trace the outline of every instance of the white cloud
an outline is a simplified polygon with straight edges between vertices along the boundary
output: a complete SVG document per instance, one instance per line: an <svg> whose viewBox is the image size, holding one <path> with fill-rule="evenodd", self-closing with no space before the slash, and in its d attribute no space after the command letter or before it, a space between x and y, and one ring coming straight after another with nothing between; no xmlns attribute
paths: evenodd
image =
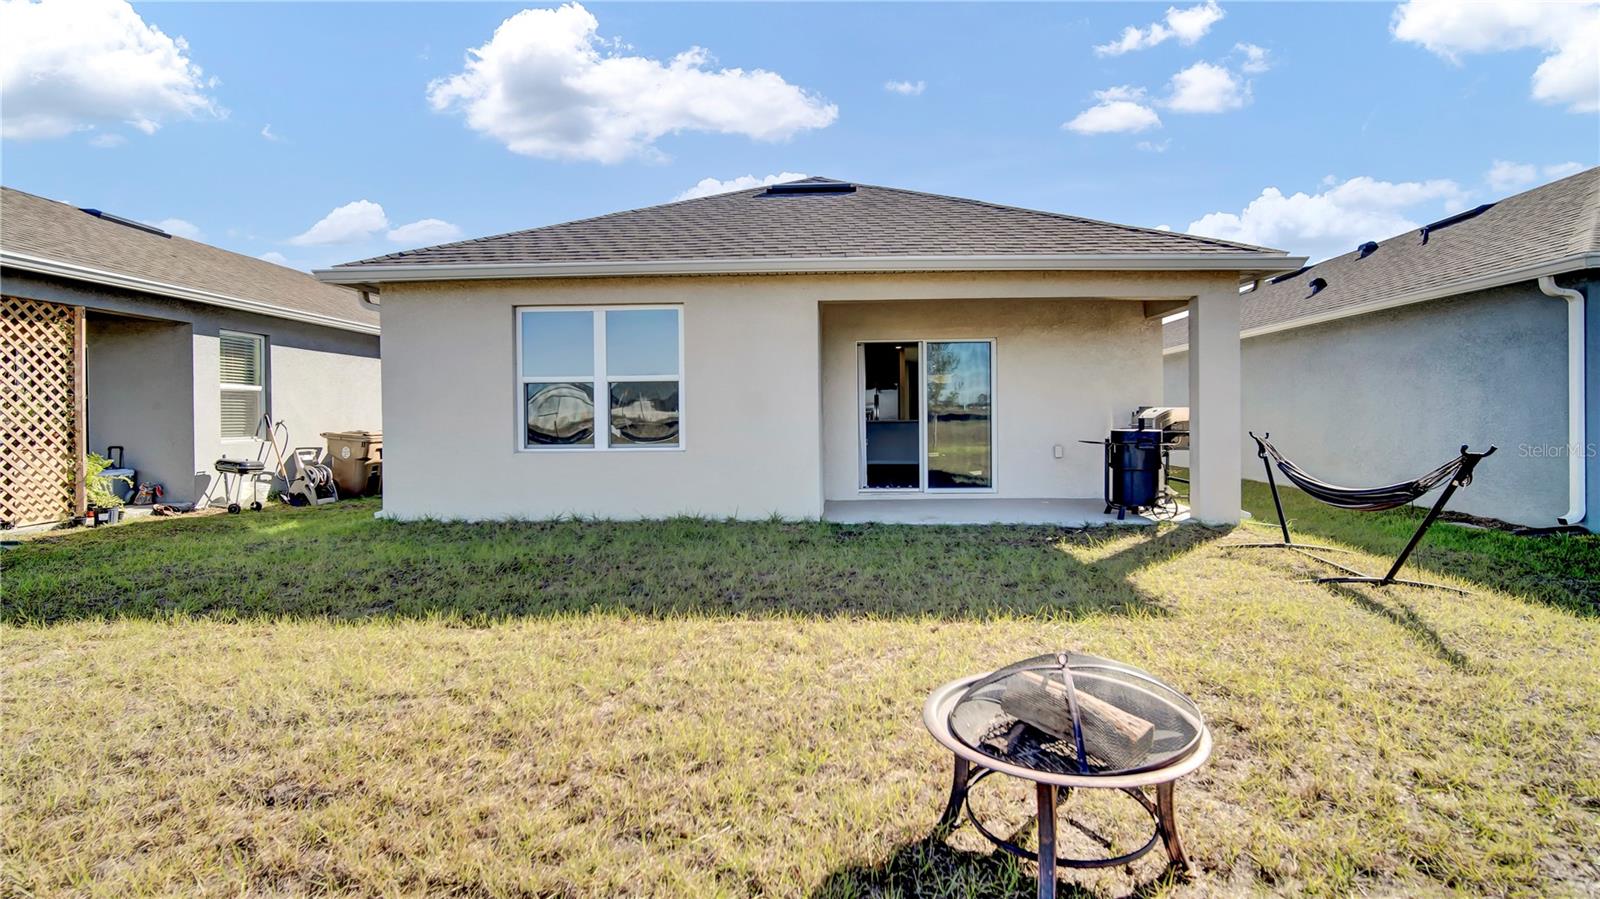
<svg viewBox="0 0 1600 899"><path fill-rule="evenodd" d="M367 200L358 200L336 208L304 232L288 240L290 244L298 246L322 245L359 242L370 238L377 232L388 228L389 224L382 206Z"/></svg>
<svg viewBox="0 0 1600 899"><path fill-rule="evenodd" d="M1099 102L1080 113L1061 127L1081 134L1090 135L1112 133L1137 132L1162 125L1156 112L1144 103L1145 91L1141 88L1124 85L1095 92L1094 96Z"/></svg>
<svg viewBox="0 0 1600 899"><path fill-rule="evenodd" d="M1536 49L1548 54L1532 75L1531 95L1540 102L1566 105L1570 111L1584 113L1600 111L1600 67L1595 60L1600 54L1600 2L1537 3L1520 0L1482 0L1468 3L1457 0L1409 0L1395 9L1390 31L1399 40L1415 43L1446 59L1458 63L1464 54Z"/></svg>
<svg viewBox="0 0 1600 899"><path fill-rule="evenodd" d="M261 137L271 142L281 142L285 139L280 135L272 131L272 125L269 123L262 127L260 133Z"/></svg>
<svg viewBox="0 0 1600 899"><path fill-rule="evenodd" d="M258 258L281 266L289 267L289 260L282 253L275 251L269 251L259 255Z"/></svg>
<svg viewBox="0 0 1600 899"><path fill-rule="evenodd" d="M88 141L89 145L96 148L107 149L119 147L127 142L127 137L123 134L112 132L101 132L90 137Z"/></svg>
<svg viewBox="0 0 1600 899"><path fill-rule="evenodd" d="M809 175L793 172L784 172L758 178L751 175L745 175L726 180L720 180L708 177L703 179L693 186L675 196L673 201L680 201L740 190L749 189L805 179Z"/></svg>
<svg viewBox="0 0 1600 899"><path fill-rule="evenodd" d="M1576 161L1540 166L1496 159L1485 175L1485 181L1492 190L1502 193L1520 190L1541 182L1553 181L1582 171L1584 166Z"/></svg>
<svg viewBox="0 0 1600 899"><path fill-rule="evenodd" d="M168 121L223 113L206 91L215 84L204 79L200 68L189 59L187 43L181 37L174 39L144 21L125 0L0 0L0 103L5 110L0 136L16 139L56 138L100 124L123 122L149 135Z"/></svg>
<svg viewBox="0 0 1600 899"><path fill-rule="evenodd" d="M426 97L436 111L461 111L469 128L498 140L515 153L538 157L615 163L632 157L660 155L653 143L667 134L690 131L736 134L764 141L782 140L806 129L823 128L837 119L837 106L765 69L713 68L709 52L696 46L664 62L646 57L625 55L617 43L598 37L598 21L582 6L572 1L556 9L526 9L503 21L485 44L469 51L463 72L430 83Z"/></svg>
<svg viewBox="0 0 1600 899"><path fill-rule="evenodd" d="M1183 9L1168 7L1163 22L1153 23L1144 28L1128 26L1117 40L1095 47L1095 52L1102 56L1115 56L1155 46L1175 37L1184 45L1194 44L1207 33L1213 25L1224 17L1224 13L1214 0L1207 0L1201 4Z"/></svg>
<svg viewBox="0 0 1600 899"><path fill-rule="evenodd" d="M1569 162L1547 165L1541 170L1546 180L1557 180L1583 171L1586 167L1581 163L1569 160Z"/></svg>
<svg viewBox="0 0 1600 899"><path fill-rule="evenodd" d="M1158 142L1149 140L1137 142L1136 149L1147 152L1160 153L1166 152L1170 148L1171 142L1170 138Z"/></svg>
<svg viewBox="0 0 1600 899"><path fill-rule="evenodd" d="M1164 224L1160 224L1155 227L1155 230L1161 231L1165 231L1170 232L1172 229L1170 225Z"/></svg>
<svg viewBox="0 0 1600 899"><path fill-rule="evenodd" d="M1454 181L1442 179L1417 182L1386 182L1363 176L1332 183L1323 193L1286 195L1274 187L1266 188L1240 212L1212 212L1189 224L1188 233L1280 248L1319 259L1347 253L1366 240L1381 240L1420 226L1410 215L1429 207L1446 212L1465 206L1468 194Z"/></svg>
<svg viewBox="0 0 1600 899"><path fill-rule="evenodd" d="M172 235L192 240L200 240L202 236L200 228L192 223L178 218L169 218L148 223Z"/></svg>
<svg viewBox="0 0 1600 899"><path fill-rule="evenodd" d="M1216 113L1241 108L1249 101L1249 84L1237 78L1225 68L1205 62L1198 62L1172 76L1170 83L1171 93L1164 103L1166 107L1180 112L1195 113Z"/></svg>
<svg viewBox="0 0 1600 899"><path fill-rule="evenodd" d="M914 82L908 81L888 81L883 85L886 91L903 95L914 96L920 95L925 91L926 85L925 81L919 80Z"/></svg>
<svg viewBox="0 0 1600 899"><path fill-rule="evenodd" d="M1235 44L1234 51L1244 56L1244 61L1239 65L1242 71L1249 74L1259 74L1268 71L1271 67L1268 50L1255 44L1242 42Z"/></svg>
<svg viewBox="0 0 1600 899"><path fill-rule="evenodd" d="M387 232L388 239L398 243L417 245L425 245L449 242L461 238L462 230L453 223L434 218L426 218L397 227Z"/></svg>

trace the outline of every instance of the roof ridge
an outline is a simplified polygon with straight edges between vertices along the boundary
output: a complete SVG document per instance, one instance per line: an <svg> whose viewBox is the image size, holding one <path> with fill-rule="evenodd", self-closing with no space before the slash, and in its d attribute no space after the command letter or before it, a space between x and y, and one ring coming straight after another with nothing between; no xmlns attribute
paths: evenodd
<svg viewBox="0 0 1600 899"><path fill-rule="evenodd" d="M1055 219L1104 226L1142 234L1161 234L1229 248L1266 252L1287 253L1283 250L1187 233L1125 224L1082 216L951 195L857 182L852 182L858 186L912 195L952 201L1002 210L1038 215Z"/></svg>
<svg viewBox="0 0 1600 899"><path fill-rule="evenodd" d="M339 265L358 265L428 250L469 245L528 233L550 228L590 223L610 218L652 210L729 197L736 194L765 192L770 185L762 185L755 188L745 188L626 209L575 219L560 221L542 225L444 243L424 246L344 263ZM810 176L791 182L773 182L778 183L796 183L821 180L830 181L838 180L821 176Z"/></svg>

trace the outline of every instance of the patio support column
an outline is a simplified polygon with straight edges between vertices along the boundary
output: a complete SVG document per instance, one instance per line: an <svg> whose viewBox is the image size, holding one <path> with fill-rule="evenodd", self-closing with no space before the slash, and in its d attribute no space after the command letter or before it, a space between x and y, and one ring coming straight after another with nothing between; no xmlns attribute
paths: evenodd
<svg viewBox="0 0 1600 899"><path fill-rule="evenodd" d="M1190 461L1190 517L1206 524L1234 524L1241 519L1242 442L1239 313L1239 293L1232 283L1221 283L1203 290L1188 303L1191 438Z"/></svg>

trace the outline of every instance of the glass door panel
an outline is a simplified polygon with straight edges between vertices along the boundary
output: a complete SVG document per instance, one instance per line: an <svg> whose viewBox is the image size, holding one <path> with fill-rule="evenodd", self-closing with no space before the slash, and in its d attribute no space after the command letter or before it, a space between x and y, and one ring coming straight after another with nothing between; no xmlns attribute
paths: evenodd
<svg viewBox="0 0 1600 899"><path fill-rule="evenodd" d="M926 405L926 489L992 489L992 345L986 341L926 342Z"/></svg>
<svg viewBox="0 0 1600 899"><path fill-rule="evenodd" d="M914 342L863 343L861 352L863 437L861 484L863 488L916 490L921 488L920 379L919 345Z"/></svg>

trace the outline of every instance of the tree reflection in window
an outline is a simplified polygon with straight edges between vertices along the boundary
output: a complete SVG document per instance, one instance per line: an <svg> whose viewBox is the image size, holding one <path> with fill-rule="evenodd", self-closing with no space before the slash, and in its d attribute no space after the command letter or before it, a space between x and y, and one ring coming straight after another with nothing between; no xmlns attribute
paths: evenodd
<svg viewBox="0 0 1600 899"><path fill-rule="evenodd" d="M619 381L610 383L610 432L612 445L644 445L677 446L679 431L679 391L677 381Z"/></svg>
<svg viewBox="0 0 1600 899"><path fill-rule="evenodd" d="M528 383L524 385L525 392L528 444L550 446L593 446L595 433L595 416L592 383L562 382L558 383Z"/></svg>

